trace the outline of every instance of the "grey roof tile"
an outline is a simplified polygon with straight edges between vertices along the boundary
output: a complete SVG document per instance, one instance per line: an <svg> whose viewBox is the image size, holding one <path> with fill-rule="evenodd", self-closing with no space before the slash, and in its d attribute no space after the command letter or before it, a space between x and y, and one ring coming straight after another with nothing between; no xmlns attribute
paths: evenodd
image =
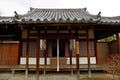
<svg viewBox="0 0 120 80"><path fill-rule="evenodd" d="M34 8L30 8L30 11L27 11L29 12L23 15L16 15L20 17L16 19L16 17L12 16L14 17L0 17L0 23L7 22L13 22L15 21L23 23L28 22L26 23L36 22L41 23L39 22L44 23L54 23L52 22L56 23L60 23L63 22L63 23L67 22L74 23L78 23L82 22L89 23L98 22L100 24L104 24L108 23L106 24L120 23L120 18L119 16L115 17L101 17L100 13L99 16L90 14L87 10L86 12L86 8L80 9L46 9Z"/></svg>
<svg viewBox="0 0 120 80"><path fill-rule="evenodd" d="M61 20L64 22L69 19L70 22L74 20L75 19L80 20L84 19L85 21L90 19L94 19L93 15L89 14L86 10L82 9L44 9L32 8L31 11L30 11L26 14L21 17L21 19L25 19L26 22L27 20L32 19L33 21L37 21L35 20L40 19L42 21L46 20L45 19L49 21L55 20L53 21L58 22Z"/></svg>

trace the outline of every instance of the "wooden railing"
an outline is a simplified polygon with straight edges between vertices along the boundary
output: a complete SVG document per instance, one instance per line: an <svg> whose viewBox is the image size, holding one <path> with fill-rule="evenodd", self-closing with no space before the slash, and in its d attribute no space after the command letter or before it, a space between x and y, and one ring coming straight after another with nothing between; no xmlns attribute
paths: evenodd
<svg viewBox="0 0 120 80"><path fill-rule="evenodd" d="M67 65L67 58L63 57L59 57L59 65L61 66L65 65L63 66ZM57 58L56 57L52 57L50 61L50 65L52 66L56 66L57 64Z"/></svg>

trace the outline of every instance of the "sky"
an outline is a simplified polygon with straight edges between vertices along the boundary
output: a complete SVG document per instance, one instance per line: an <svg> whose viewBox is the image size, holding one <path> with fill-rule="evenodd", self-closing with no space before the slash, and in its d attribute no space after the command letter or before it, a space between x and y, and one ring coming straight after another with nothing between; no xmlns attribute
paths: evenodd
<svg viewBox="0 0 120 80"><path fill-rule="evenodd" d="M87 11L91 14L97 15L99 11L101 11L101 15L104 16L112 17L113 16L120 16L120 0L0 0L0 16L14 16L14 11L17 11L18 14L26 14L30 9L30 7L37 8L69 8L67 9L71 8L69 9L73 8L71 9L78 8L87 8Z"/></svg>

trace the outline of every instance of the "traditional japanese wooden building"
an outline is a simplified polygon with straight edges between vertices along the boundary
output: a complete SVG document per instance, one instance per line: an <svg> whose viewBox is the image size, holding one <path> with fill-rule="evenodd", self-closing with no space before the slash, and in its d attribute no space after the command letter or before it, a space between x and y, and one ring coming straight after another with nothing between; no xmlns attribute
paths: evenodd
<svg viewBox="0 0 120 80"><path fill-rule="evenodd" d="M30 67L30 66L34 66L35 70L36 68L37 74L39 74L39 70L48 70L53 71L53 70L57 71L68 70L74 70L85 69L80 65L89 65L86 68L90 69L91 65L98 65L102 64L109 55L112 54L120 53L120 41L119 37L120 25L120 17L116 16L117 17L102 17L100 11L97 15L93 15L88 12L86 8L80 9L48 9L30 8L29 12L23 15L19 15L16 11L15 16L9 17L0 16L0 66L12 66L14 67L24 65L27 72Z"/></svg>

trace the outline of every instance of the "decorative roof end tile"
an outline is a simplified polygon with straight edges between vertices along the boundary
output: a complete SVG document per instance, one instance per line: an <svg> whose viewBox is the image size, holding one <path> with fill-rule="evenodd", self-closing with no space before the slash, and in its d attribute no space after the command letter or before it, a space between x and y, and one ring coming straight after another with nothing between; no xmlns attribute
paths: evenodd
<svg viewBox="0 0 120 80"><path fill-rule="evenodd" d="M78 21L76 17L75 19L74 17L73 22L77 22Z"/></svg>
<svg viewBox="0 0 120 80"><path fill-rule="evenodd" d="M55 19L53 18L52 17L51 22L55 22Z"/></svg>
<svg viewBox="0 0 120 80"><path fill-rule="evenodd" d="M47 22L48 22L48 18L47 20L46 18L42 21Z"/></svg>
<svg viewBox="0 0 120 80"><path fill-rule="evenodd" d="M33 20L31 19L29 19L29 22L33 22Z"/></svg>
<svg viewBox="0 0 120 80"><path fill-rule="evenodd" d="M101 11L99 11L98 15L97 13L97 18L100 18L101 16Z"/></svg>
<svg viewBox="0 0 120 80"><path fill-rule="evenodd" d="M20 20L23 22L25 22L25 19Z"/></svg>
<svg viewBox="0 0 120 80"><path fill-rule="evenodd" d="M34 10L32 9L34 8L30 7L30 11Z"/></svg>
<svg viewBox="0 0 120 80"><path fill-rule="evenodd" d="M70 22L70 18L68 18L67 17L66 22Z"/></svg>
<svg viewBox="0 0 120 80"><path fill-rule="evenodd" d="M35 21L39 22L42 20L38 19Z"/></svg>
<svg viewBox="0 0 120 80"><path fill-rule="evenodd" d="M85 19L83 18L82 17L81 22L85 22Z"/></svg>
<svg viewBox="0 0 120 80"><path fill-rule="evenodd" d="M61 18L59 18L59 22L63 22L63 19Z"/></svg>
<svg viewBox="0 0 120 80"><path fill-rule="evenodd" d="M88 9L86 7L82 9L86 11Z"/></svg>
<svg viewBox="0 0 120 80"><path fill-rule="evenodd" d="M15 19L19 19L19 16L17 12L15 11L14 10L15 15L14 16Z"/></svg>
<svg viewBox="0 0 120 80"><path fill-rule="evenodd" d="M13 22L17 23L17 21L14 17L13 19L12 23Z"/></svg>

